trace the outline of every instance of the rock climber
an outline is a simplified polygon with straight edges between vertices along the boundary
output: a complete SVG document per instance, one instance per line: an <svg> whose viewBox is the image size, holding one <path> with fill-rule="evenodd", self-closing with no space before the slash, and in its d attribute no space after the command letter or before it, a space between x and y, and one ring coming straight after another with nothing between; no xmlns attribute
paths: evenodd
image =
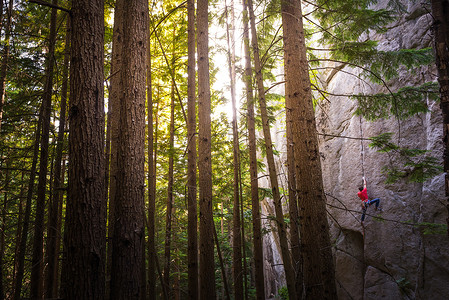
<svg viewBox="0 0 449 300"><path fill-rule="evenodd" d="M380 199L378 198L371 200L368 199L365 176L364 178L363 176L363 185L359 187L358 197L361 199L362 212L361 221L363 222L365 218L367 208L372 204L376 204L375 205L376 212L379 209Z"/></svg>

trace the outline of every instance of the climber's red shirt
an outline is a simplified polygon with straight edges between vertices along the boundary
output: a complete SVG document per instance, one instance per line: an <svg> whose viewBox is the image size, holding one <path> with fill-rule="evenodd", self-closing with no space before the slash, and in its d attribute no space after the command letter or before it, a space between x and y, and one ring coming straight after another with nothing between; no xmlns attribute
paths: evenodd
<svg viewBox="0 0 449 300"><path fill-rule="evenodd" d="M368 199L367 190L365 187L363 190L358 192L358 197L363 201L369 200Z"/></svg>

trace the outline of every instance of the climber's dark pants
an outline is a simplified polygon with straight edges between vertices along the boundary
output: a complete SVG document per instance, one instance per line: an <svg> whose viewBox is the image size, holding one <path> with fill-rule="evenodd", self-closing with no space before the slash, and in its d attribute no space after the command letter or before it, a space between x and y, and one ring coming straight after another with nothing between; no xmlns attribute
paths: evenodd
<svg viewBox="0 0 449 300"><path fill-rule="evenodd" d="M380 202L380 198L376 198L376 199L366 201L365 204L365 208L364 208L362 213L361 220L363 222L365 218L366 211L367 209L370 205L375 203L376 210L379 206Z"/></svg>

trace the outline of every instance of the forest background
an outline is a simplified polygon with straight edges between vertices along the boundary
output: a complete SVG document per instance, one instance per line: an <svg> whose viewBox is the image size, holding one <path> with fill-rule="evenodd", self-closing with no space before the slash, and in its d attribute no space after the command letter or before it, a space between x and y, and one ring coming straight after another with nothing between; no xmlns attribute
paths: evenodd
<svg viewBox="0 0 449 300"><path fill-rule="evenodd" d="M5 299L33 298L101 299L210 298L264 299L273 295L265 295L262 240L264 235L276 234L281 252L287 287L279 287L278 297L300 298L302 293L309 299L336 298L335 277L326 215L313 110L330 96L320 78L322 72L340 72L344 66L352 66L357 77L385 87L388 93L373 95L345 95L349 101L357 101L359 108L356 113L369 121L392 117L401 120L429 110L424 99L439 100L445 117L448 99L447 0L422 3L435 17L435 48L403 49L387 52L378 50L374 33L381 33L405 11L401 1L390 1L385 8L375 7L376 1L302 1L303 11L299 1L263 1L239 3L218 1L201 1L195 2L147 1L11 1L1 1L2 62L0 71L1 109L1 175L0 298ZM388 180L424 181L448 169L441 166L441 158L432 157L425 150L404 148L392 141L392 134L386 133L370 139L374 148L401 156L400 163L384 171ZM397 76L398 67L410 69L436 63L439 78L419 86L407 86L395 91L388 90L388 82ZM277 120L284 120L287 149L287 161L280 161L280 145L272 144L269 127ZM259 202L263 199L274 201L272 213L260 216ZM259 177L269 177L270 187L257 187ZM428 224L430 229L446 230L446 224ZM261 227L261 218L272 221L270 227ZM313 288L321 282L325 288Z"/></svg>

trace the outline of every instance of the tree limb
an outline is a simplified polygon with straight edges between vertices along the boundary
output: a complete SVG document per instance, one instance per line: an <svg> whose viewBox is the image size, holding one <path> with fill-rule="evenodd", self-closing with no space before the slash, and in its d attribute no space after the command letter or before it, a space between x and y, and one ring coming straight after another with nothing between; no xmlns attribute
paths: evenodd
<svg viewBox="0 0 449 300"><path fill-rule="evenodd" d="M46 2L41 0L28 0L28 2L38 4L43 6L47 6L48 7L57 9L69 13L67 14L71 14L71 10L66 8L55 5L51 3Z"/></svg>

